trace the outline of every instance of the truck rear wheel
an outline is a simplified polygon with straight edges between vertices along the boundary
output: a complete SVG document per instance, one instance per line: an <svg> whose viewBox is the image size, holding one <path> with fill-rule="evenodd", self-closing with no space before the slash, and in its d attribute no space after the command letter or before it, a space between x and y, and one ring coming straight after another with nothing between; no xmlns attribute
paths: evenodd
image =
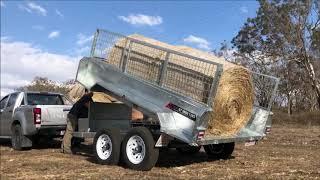
<svg viewBox="0 0 320 180"><path fill-rule="evenodd" d="M94 138L94 154L97 161L97 162L101 164L114 165L118 164L120 155L120 132L114 129L105 129L97 132Z"/></svg>
<svg viewBox="0 0 320 180"><path fill-rule="evenodd" d="M183 154L195 154L199 152L201 148L201 146L186 146L184 147L175 148L178 149L176 150Z"/></svg>
<svg viewBox="0 0 320 180"><path fill-rule="evenodd" d="M125 137L122 144L122 148L121 150L122 154L122 158L125 164L130 168L136 170L147 171L153 168L155 165L158 159L159 153L159 149L155 148L155 143L153 137L151 133L147 128L143 127L135 127L130 130Z"/></svg>
<svg viewBox="0 0 320 180"><path fill-rule="evenodd" d="M205 145L204 147L205 151L209 157L209 158L220 159L226 159L230 157L234 150L235 144L234 142L230 143L215 144Z"/></svg>
<svg viewBox="0 0 320 180"><path fill-rule="evenodd" d="M21 126L20 124L16 124L14 125L13 125L12 129L12 133L11 140L12 148L15 150L22 150L22 145L23 137L22 133Z"/></svg>

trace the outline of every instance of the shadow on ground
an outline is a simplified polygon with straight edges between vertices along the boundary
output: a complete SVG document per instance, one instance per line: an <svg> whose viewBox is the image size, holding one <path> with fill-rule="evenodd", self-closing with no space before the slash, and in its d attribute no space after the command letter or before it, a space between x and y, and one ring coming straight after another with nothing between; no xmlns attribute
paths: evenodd
<svg viewBox="0 0 320 180"><path fill-rule="evenodd" d="M160 151L159 157L156 166L157 167L163 167L167 168L183 166L193 164L207 162L211 162L219 160L220 159L217 159L209 158L202 148L201 151L197 153L193 154L183 154L174 149L164 149ZM230 159L232 159L235 157L231 156Z"/></svg>
<svg viewBox="0 0 320 180"><path fill-rule="evenodd" d="M39 139L39 141L35 144L33 145L32 149L56 149L61 147L61 139ZM11 142L10 138L0 138L0 145L2 146L11 147Z"/></svg>
<svg viewBox="0 0 320 180"><path fill-rule="evenodd" d="M201 151L195 154L182 154L173 148L171 149L161 149L159 155L158 161L157 162L156 167L162 167L166 168L177 167L193 164L207 162L211 162L219 160L219 159L208 158L207 154L203 151ZM78 150L77 154L81 155L88 156L87 160L92 163L97 163L97 162L93 154L93 149L92 145L82 145L81 149L79 150ZM124 166L126 166L121 162L120 161L119 165ZM234 159L233 155L232 157L231 155L230 159Z"/></svg>
<svg viewBox="0 0 320 180"><path fill-rule="evenodd" d="M176 150L173 148L164 148L160 149L159 157L157 162L156 167L163 167L167 168L183 166L197 163L208 162L216 161L218 159L210 159L203 150L202 148L200 152L199 152L195 154L184 154L180 153ZM85 156L88 161L92 163L96 163L95 156L94 158L93 151L93 147L91 143L82 143L78 145L73 148L75 154L81 156ZM59 138L50 140L46 139L42 139L33 146L32 149L59 149L61 146L61 140L62 139ZM10 139L0 139L0 144L3 146L11 147L11 144ZM231 157L232 160L235 157ZM119 164L123 166L123 163Z"/></svg>

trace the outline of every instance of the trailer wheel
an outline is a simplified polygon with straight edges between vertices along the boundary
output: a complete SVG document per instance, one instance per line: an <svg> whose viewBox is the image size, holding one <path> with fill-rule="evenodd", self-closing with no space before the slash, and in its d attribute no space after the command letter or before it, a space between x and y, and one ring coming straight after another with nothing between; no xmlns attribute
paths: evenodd
<svg viewBox="0 0 320 180"><path fill-rule="evenodd" d="M182 147L176 148L178 152L182 153L183 154L195 154L199 152L201 148L201 146L184 146L186 147Z"/></svg>
<svg viewBox="0 0 320 180"><path fill-rule="evenodd" d="M120 132L114 129L104 129L97 132L94 138L94 155L98 163L101 164L114 165L118 164L120 155Z"/></svg>
<svg viewBox="0 0 320 180"><path fill-rule="evenodd" d="M234 142L230 143L216 144L205 145L204 147L205 151L209 157L209 158L220 159L226 159L230 157L234 150L235 144Z"/></svg>
<svg viewBox="0 0 320 180"><path fill-rule="evenodd" d="M125 164L130 168L136 170L147 171L153 168L155 165L158 159L159 153L159 149L155 148L155 143L153 137L151 133L147 128L143 127L135 127L130 130L125 137L122 143L122 148L121 150L122 154L122 158Z"/></svg>

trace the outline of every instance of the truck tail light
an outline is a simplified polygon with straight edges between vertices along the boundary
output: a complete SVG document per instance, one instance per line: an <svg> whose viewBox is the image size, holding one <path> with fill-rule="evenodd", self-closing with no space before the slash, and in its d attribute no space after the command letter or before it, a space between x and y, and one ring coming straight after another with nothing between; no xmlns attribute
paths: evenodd
<svg viewBox="0 0 320 180"><path fill-rule="evenodd" d="M33 109L34 119L34 124L41 124L41 108L35 108Z"/></svg>
<svg viewBox="0 0 320 180"><path fill-rule="evenodd" d="M198 140L200 140L204 139L205 131L199 131L197 137Z"/></svg>

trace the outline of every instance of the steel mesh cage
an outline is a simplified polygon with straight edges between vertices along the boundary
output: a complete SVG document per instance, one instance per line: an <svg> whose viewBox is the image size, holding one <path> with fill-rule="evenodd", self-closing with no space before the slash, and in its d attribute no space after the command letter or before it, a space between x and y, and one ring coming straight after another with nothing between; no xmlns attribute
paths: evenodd
<svg viewBox="0 0 320 180"><path fill-rule="evenodd" d="M153 84L157 84L159 81L161 72L161 68L164 61L162 57L166 52L162 50L154 48L135 42L131 41L130 52L130 56L127 60L125 69L127 73L133 76L137 77L141 79L149 82Z"/></svg>
<svg viewBox="0 0 320 180"><path fill-rule="evenodd" d="M108 62L120 68L120 61L122 58L122 48L119 48L119 46L117 46L117 42L123 42L123 40L126 40L126 37L116 33L99 30L98 29L96 33L95 34L91 50L91 56L94 57L98 58L105 59L109 56L114 60Z"/></svg>
<svg viewBox="0 0 320 180"><path fill-rule="evenodd" d="M103 60L119 69L129 75L152 84L160 86L170 91L183 96L188 97L198 102L210 104L215 93L215 88L218 82L219 75L222 71L222 65L217 63L194 57L178 52L158 46L141 41L115 33L99 29L95 34L90 56Z"/></svg>
<svg viewBox="0 0 320 180"><path fill-rule="evenodd" d="M253 84L254 94L254 105L265 108L266 109L271 110L271 108L275 95L276 91L278 87L279 79L274 77L258 73L252 72L251 72Z"/></svg>
<svg viewBox="0 0 320 180"><path fill-rule="evenodd" d="M169 57L169 61L164 81L163 86L167 88L188 96L201 102L208 102L210 94L210 90L215 76L216 69L216 65L196 60L192 58L179 55L175 54L171 54Z"/></svg>

